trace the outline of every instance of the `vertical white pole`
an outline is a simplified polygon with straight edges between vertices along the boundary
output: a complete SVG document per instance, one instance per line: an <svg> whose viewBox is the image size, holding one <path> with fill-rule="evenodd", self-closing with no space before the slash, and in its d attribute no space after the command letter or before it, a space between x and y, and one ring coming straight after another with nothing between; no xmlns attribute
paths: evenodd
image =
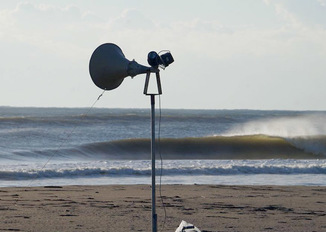
<svg viewBox="0 0 326 232"><path fill-rule="evenodd" d="M151 149L152 169L151 173L152 179L152 232L157 232L157 220L156 209L155 204L156 206L155 185L155 94L151 94L151 131L152 135L151 142Z"/></svg>

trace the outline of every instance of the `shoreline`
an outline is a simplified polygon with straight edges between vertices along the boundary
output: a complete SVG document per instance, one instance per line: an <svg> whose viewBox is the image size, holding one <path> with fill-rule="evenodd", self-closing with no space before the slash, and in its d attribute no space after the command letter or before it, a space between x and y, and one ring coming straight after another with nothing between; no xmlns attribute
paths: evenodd
<svg viewBox="0 0 326 232"><path fill-rule="evenodd" d="M157 197L158 231L161 231L164 223L164 231L175 231L182 220L192 223L202 231L326 231L326 186L299 186L237 185L162 185L162 197L165 207L164 211L160 196L159 185L156 193ZM0 187L0 231L126 231L151 231L151 185L96 185L72 186L18 187Z"/></svg>

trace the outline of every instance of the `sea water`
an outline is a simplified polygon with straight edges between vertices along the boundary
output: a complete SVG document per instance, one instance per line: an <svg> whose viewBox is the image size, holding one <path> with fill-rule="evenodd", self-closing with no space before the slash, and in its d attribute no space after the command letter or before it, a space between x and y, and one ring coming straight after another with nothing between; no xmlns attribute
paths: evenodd
<svg viewBox="0 0 326 232"><path fill-rule="evenodd" d="M156 171L157 183L168 184L214 184L241 185L245 184L274 185L326 185L326 111L266 111L244 110L164 110L156 112ZM150 138L151 134L149 109L106 109L94 108L90 110L85 108L28 108L0 107L0 186L78 185L127 184L151 184Z"/></svg>

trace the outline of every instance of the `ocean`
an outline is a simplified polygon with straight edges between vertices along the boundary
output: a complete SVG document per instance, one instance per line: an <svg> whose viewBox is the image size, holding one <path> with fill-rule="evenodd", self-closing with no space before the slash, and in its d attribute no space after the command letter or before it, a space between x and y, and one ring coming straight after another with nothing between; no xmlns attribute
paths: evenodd
<svg viewBox="0 0 326 232"><path fill-rule="evenodd" d="M235 185L326 185L326 111L270 111L248 110L188 110L156 109L156 175L157 183L168 184L212 184ZM0 107L0 187L18 186L22 187L35 186L76 185L144 184L151 184L150 139L151 135L150 120L150 109L58 108Z"/></svg>

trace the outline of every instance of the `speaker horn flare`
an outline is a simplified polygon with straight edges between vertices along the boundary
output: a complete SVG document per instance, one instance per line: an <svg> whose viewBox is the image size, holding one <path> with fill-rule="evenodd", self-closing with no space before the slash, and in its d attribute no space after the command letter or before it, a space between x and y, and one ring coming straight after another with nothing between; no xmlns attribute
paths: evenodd
<svg viewBox="0 0 326 232"><path fill-rule="evenodd" d="M121 49L116 45L112 43L105 43L96 48L91 57L89 65L89 71L92 79L95 85L100 88L104 90L111 90L117 88L123 81L125 77L129 76L133 77L140 74L151 72L157 72L158 70L151 67L144 66L139 64L134 60L130 61L126 59Z"/></svg>

